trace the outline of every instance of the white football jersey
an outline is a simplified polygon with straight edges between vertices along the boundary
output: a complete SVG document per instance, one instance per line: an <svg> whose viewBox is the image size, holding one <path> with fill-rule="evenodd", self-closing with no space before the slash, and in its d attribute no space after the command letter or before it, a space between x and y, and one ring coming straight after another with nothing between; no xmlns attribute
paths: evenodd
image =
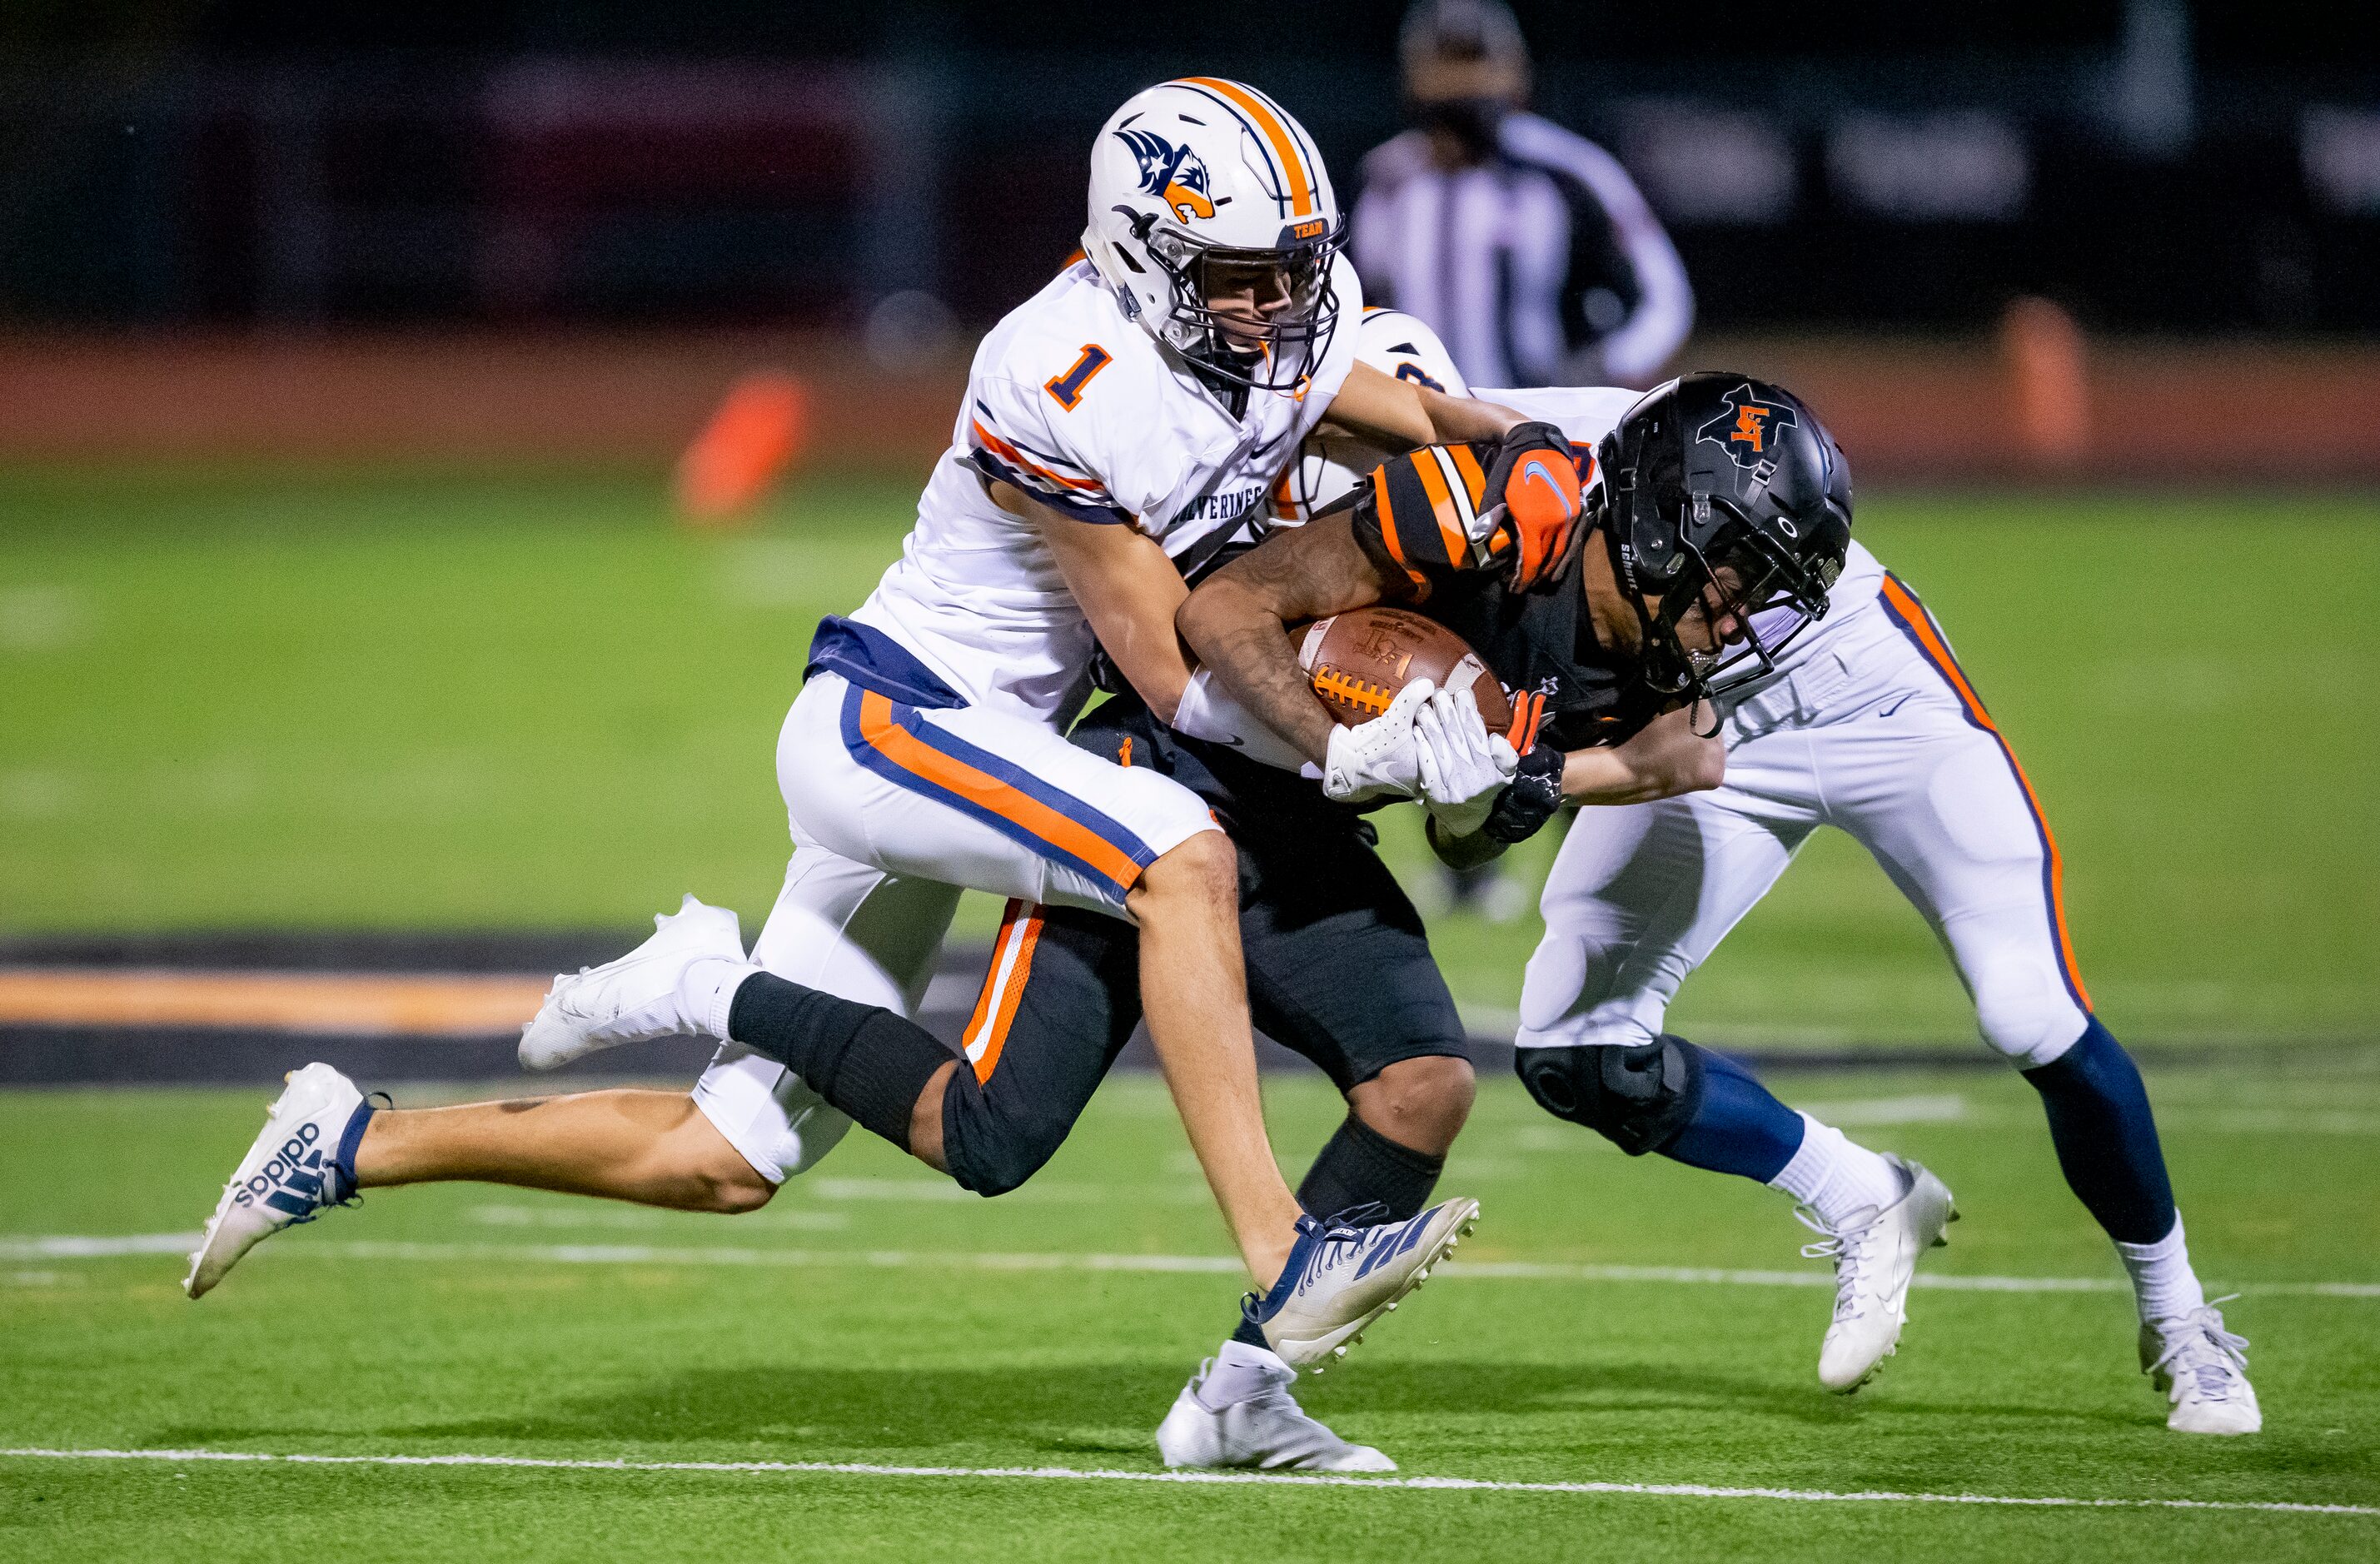
<svg viewBox="0 0 2380 1564"><path fill-rule="evenodd" d="M1482 401L1509 406L1532 419L1556 424L1574 445L1592 451L1646 393L1624 388L1580 388L1484 389L1473 393ZM1810 655L1859 608L1878 597L1886 569L1855 538L1849 545L1843 571L1829 592L1828 614L1805 633L1794 638L1778 661L1779 669L1790 669ZM1798 616L1792 609L1777 609L1754 617L1754 626L1765 638L1782 635ZM1588 483L1601 481L1599 469L1583 479Z"/></svg>
<svg viewBox="0 0 2380 1564"><path fill-rule="evenodd" d="M1390 375L1456 396L1469 396L1470 390L1438 335L1419 318L1385 307L1366 307L1357 334L1355 360ZM1342 496L1393 454L1348 436L1317 435L1305 442L1296 462L1283 470L1273 492L1272 512L1279 522L1302 524L1316 512Z"/></svg>
<svg viewBox="0 0 2380 1564"><path fill-rule="evenodd" d="M1322 417L1355 361L1361 285L1343 257L1333 263L1341 321L1319 369L1296 393L1251 391L1240 418L1130 319L1087 261L1074 263L996 326L978 348L951 447L936 466L902 554L852 620L890 636L967 702L1063 725L1087 696L1094 636L1034 523L1000 510L984 487L992 478L1083 522L1131 526L1158 540L1186 573L1248 524L1260 522L1274 482Z"/></svg>

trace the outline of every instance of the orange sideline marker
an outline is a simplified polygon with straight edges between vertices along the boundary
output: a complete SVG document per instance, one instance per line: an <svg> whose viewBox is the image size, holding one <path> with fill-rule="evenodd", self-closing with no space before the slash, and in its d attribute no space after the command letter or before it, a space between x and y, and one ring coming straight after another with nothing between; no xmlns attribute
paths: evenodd
<svg viewBox="0 0 2380 1564"><path fill-rule="evenodd" d="M680 458L675 473L674 494L678 515L688 524L711 527L735 525L742 519L802 453L808 436L808 394L800 382L782 372L759 371L747 375L733 387L714 415Z"/></svg>

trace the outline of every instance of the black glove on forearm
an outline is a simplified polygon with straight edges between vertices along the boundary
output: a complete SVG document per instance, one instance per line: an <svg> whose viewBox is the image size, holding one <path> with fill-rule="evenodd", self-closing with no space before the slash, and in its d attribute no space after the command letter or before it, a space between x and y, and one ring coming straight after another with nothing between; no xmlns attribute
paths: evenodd
<svg viewBox="0 0 2380 1564"><path fill-rule="evenodd" d="M1561 784L1566 754L1555 745L1543 742L1521 758L1514 778L1500 794L1482 829L1482 833L1508 844L1525 841L1557 814L1562 802Z"/></svg>

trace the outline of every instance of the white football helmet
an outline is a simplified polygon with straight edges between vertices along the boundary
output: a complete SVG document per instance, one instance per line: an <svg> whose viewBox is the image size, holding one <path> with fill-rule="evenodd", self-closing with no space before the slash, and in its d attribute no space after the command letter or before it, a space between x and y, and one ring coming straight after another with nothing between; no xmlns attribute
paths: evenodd
<svg viewBox="0 0 2380 1564"><path fill-rule="evenodd" d="M1277 521L1303 523L1322 508L1350 493L1394 453L1346 436L1314 435L1305 440L1297 457L1276 484L1271 502ZM1358 328L1356 361L1396 378L1410 381L1455 396L1469 396L1470 389L1438 335L1421 319L1394 309L1366 307Z"/></svg>
<svg viewBox="0 0 2380 1564"><path fill-rule="evenodd" d="M1345 238L1345 224L1322 163L1304 127L1268 96L1240 82L1194 76L1161 83L1131 97L1101 128L1092 152L1085 251L1123 307L1151 335L1227 379L1264 390L1292 390L1321 361L1336 328L1340 304L1331 282L1332 263ZM1214 267L1270 273L1256 290L1266 317L1261 327L1209 308L1208 273Z"/></svg>

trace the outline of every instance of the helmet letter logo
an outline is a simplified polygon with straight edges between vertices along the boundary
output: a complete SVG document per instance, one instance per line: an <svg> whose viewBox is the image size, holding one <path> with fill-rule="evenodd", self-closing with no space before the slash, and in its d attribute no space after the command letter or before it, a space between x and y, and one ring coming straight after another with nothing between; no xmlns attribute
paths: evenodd
<svg viewBox="0 0 2380 1564"><path fill-rule="evenodd" d="M1738 467L1755 467L1762 463L1769 444L1798 420L1791 407L1756 399L1748 382L1725 396L1726 410L1696 430L1697 439L1718 444Z"/></svg>
<svg viewBox="0 0 2380 1564"><path fill-rule="evenodd" d="M1142 191L1164 200L1180 221L1215 217L1216 210L1212 200L1209 170L1186 143L1177 146L1152 132L1123 128L1114 133L1133 152L1137 162Z"/></svg>

